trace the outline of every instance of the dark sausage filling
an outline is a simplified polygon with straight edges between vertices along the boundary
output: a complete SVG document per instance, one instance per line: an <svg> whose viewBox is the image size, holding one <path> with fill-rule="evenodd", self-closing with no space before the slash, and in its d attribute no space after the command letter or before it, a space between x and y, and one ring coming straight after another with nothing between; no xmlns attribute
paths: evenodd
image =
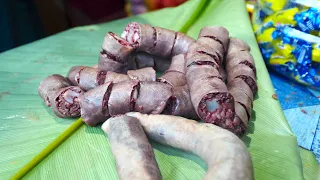
<svg viewBox="0 0 320 180"><path fill-rule="evenodd" d="M75 116L79 116L80 114L80 105L78 97L82 92L82 90L78 87L70 87L66 89L55 99L56 105L57 108L60 113L66 116L71 116L69 117Z"/></svg>
<svg viewBox="0 0 320 180"><path fill-rule="evenodd" d="M246 60L241 62L238 64L243 64L251 68L254 72L254 74L256 74L256 70L255 66L251 63L248 61Z"/></svg>
<svg viewBox="0 0 320 180"><path fill-rule="evenodd" d="M135 107L136 101L139 95L140 86L139 82L138 84L134 86L130 96L130 111L134 111Z"/></svg>
<svg viewBox="0 0 320 180"><path fill-rule="evenodd" d="M218 65L213 62L209 61L196 61L198 62L193 62L186 66L189 67L193 65L209 65L217 69L219 69Z"/></svg>
<svg viewBox="0 0 320 180"><path fill-rule="evenodd" d="M123 62L120 57L117 56L112 54L107 51L103 49L100 53L101 53L102 57L107 58L114 61L121 63L123 63Z"/></svg>
<svg viewBox="0 0 320 180"><path fill-rule="evenodd" d="M236 103L238 103L245 109L248 119L247 118L248 122L250 118L250 113L249 113L247 108L243 103L239 102Z"/></svg>
<svg viewBox="0 0 320 180"><path fill-rule="evenodd" d="M254 95L257 91L258 89L256 82L251 78L251 77L243 75L240 75L235 78L239 78L241 79L248 84L248 85L251 89Z"/></svg>
<svg viewBox="0 0 320 180"><path fill-rule="evenodd" d="M108 33L120 44L124 46L134 47L130 44L130 43L125 40L121 38L117 37L117 35L111 32Z"/></svg>
<svg viewBox="0 0 320 180"><path fill-rule="evenodd" d="M140 44L139 43L140 39L140 35L138 33L140 32L139 25L136 23L131 23L127 26L126 26L124 31L125 31L126 33L125 37L122 38L125 38L128 43L132 42L132 44L131 44L135 49L139 48ZM138 38L136 41L134 38L134 34L138 34ZM133 34L131 38L132 39L128 39L130 38L129 36L130 32L132 32L133 30Z"/></svg>
<svg viewBox="0 0 320 180"><path fill-rule="evenodd" d="M104 82L106 78L106 73L103 71L99 71L97 75L97 81L98 85L100 85L104 84Z"/></svg>
<svg viewBox="0 0 320 180"><path fill-rule="evenodd" d="M173 96L169 98L165 107L162 113L165 114L169 115L173 115L177 106L177 101L176 97Z"/></svg>
<svg viewBox="0 0 320 180"><path fill-rule="evenodd" d="M220 76L208 76L207 79L213 78L217 78L221 80L222 82L223 80L224 79Z"/></svg>
<svg viewBox="0 0 320 180"><path fill-rule="evenodd" d="M149 52L151 52L155 50L157 43L157 31L155 27L152 27L153 31L153 47L150 47Z"/></svg>
<svg viewBox="0 0 320 180"><path fill-rule="evenodd" d="M226 128L226 123L229 119L229 121L233 121L234 117L234 103L233 98L230 94L225 92L226 93L211 93L204 96L200 102L198 108L199 117L207 123L212 123L224 128Z"/></svg>
<svg viewBox="0 0 320 180"><path fill-rule="evenodd" d="M246 129L246 128L243 122L238 115L235 115L235 117L233 121L232 122L229 120L226 121L226 129L227 129L232 132L239 136L240 137L245 133Z"/></svg>
<svg viewBox="0 0 320 180"><path fill-rule="evenodd" d="M170 56L172 56L172 52L173 52L175 46L178 33L179 32L175 32L175 35L172 48L171 49Z"/></svg>
<svg viewBox="0 0 320 180"><path fill-rule="evenodd" d="M209 56L213 59L214 59L217 64L220 65L220 61L219 57L216 56L216 55L208 53L209 52L201 51L195 51L201 54L204 54Z"/></svg>
<svg viewBox="0 0 320 180"><path fill-rule="evenodd" d="M103 49L100 53L104 58L106 58L116 61L116 56L110 53Z"/></svg>
<svg viewBox="0 0 320 180"><path fill-rule="evenodd" d="M207 35L209 36L204 36L202 37L206 37L214 40L220 43L222 46L224 50L225 53L225 48L221 40L220 40L214 36L211 36Z"/></svg>
<svg viewBox="0 0 320 180"><path fill-rule="evenodd" d="M75 79L78 85L80 82L80 74L84 68L83 66L80 70L79 68L79 71L76 73L75 78Z"/></svg>
<svg viewBox="0 0 320 180"><path fill-rule="evenodd" d="M158 82L161 82L167 84L171 86L171 85L167 80L162 78L160 80L159 78L155 80Z"/></svg>
<svg viewBox="0 0 320 180"><path fill-rule="evenodd" d="M108 104L108 103L110 96L113 84L110 84L107 89L103 97L102 103L101 107L102 105L102 113L107 116L109 115Z"/></svg>

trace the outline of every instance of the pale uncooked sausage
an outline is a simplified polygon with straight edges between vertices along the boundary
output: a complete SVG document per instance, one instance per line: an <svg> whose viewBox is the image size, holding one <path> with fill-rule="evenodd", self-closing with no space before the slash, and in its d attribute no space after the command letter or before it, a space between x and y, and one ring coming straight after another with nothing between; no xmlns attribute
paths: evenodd
<svg viewBox="0 0 320 180"><path fill-rule="evenodd" d="M108 134L108 138L110 142L112 151L116 161L118 175L121 180L161 180L161 174L154 156L153 150L145 134L141 125L137 119L133 117L131 117L124 115L119 116L108 119L103 125L102 128L104 132Z"/></svg>
<svg viewBox="0 0 320 180"><path fill-rule="evenodd" d="M254 180L253 167L250 155L244 143L234 134L226 130L212 124L204 123L200 123L196 121L180 117L167 115L148 115L135 112L129 112L127 115L138 119L148 137L157 142L177 148L187 151L192 152L200 157L207 163L208 169L203 179L206 180Z"/></svg>

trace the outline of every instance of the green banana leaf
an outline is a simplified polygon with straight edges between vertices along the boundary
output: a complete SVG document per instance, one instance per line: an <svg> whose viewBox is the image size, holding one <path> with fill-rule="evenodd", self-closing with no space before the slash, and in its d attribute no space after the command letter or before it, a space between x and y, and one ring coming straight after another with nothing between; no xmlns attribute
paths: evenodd
<svg viewBox="0 0 320 180"><path fill-rule="evenodd" d="M70 67L76 65L92 65L97 63L99 51L105 34L110 31L120 34L127 23L133 21L150 24L184 32L193 37L197 37L198 32L203 26L212 25L223 25L229 29L231 36L238 37L246 41L251 45L257 66L259 91L254 104L253 116L249 125L248 133L243 139L249 150L253 160L255 175L255 179L277 180L290 179L318 179L318 166L311 152L298 148L297 142L286 121L278 101L272 98L274 91L269 76L252 32L244 1L240 0L193 0L175 8L170 8L130 18L123 19L104 24L75 28L27 45L0 54L0 163L0 179L7 179L16 174L16 178L22 177L26 179L118 179L115 164L110 148L110 144L100 128L94 128L83 125L80 120L75 122L71 119L59 119L46 107L38 96L37 91L38 83L49 74L57 73L66 74ZM192 154L151 142L164 180L187 179L194 180L202 178L207 168L203 160Z"/></svg>

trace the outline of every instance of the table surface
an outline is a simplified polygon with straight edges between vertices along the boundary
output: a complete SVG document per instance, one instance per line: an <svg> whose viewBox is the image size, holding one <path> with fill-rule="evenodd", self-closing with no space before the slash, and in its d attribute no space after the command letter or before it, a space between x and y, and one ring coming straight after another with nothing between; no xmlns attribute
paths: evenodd
<svg viewBox="0 0 320 180"><path fill-rule="evenodd" d="M274 87L279 101L284 112L286 118L293 132L297 137L298 142L299 146L312 151L316 156L318 163L320 163L320 103L320 91L313 90L295 82L283 77L269 69L269 73Z"/></svg>

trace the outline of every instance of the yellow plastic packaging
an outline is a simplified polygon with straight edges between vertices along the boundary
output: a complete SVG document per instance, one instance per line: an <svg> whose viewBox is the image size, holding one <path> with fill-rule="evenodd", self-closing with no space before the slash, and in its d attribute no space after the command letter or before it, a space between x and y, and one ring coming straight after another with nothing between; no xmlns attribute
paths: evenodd
<svg viewBox="0 0 320 180"><path fill-rule="evenodd" d="M306 85L311 86L317 89L320 89L320 40L319 36L320 28L320 1L287 0L258 0L252 16L252 22L254 31L262 54L267 65L281 74Z"/></svg>

